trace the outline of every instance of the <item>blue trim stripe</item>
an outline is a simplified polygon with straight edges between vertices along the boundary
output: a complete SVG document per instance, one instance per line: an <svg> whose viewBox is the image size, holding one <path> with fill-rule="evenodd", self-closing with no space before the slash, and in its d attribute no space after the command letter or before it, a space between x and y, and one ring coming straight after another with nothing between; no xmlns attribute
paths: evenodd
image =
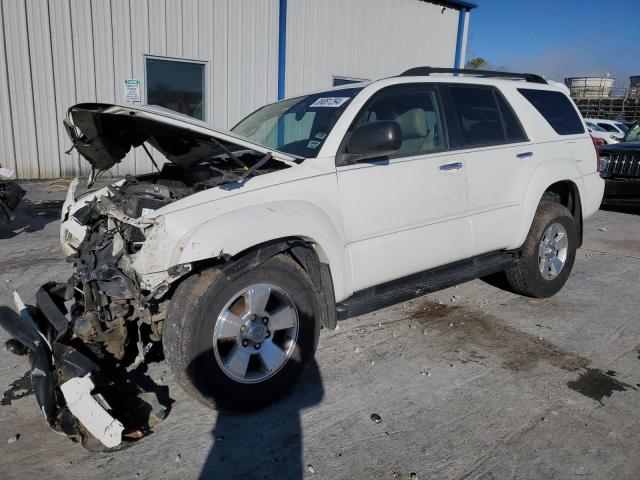
<svg viewBox="0 0 640 480"><path fill-rule="evenodd" d="M457 34L455 55L454 60L454 68L461 68L461 60L464 34L465 20L467 10L464 8L462 8L459 13L459 17Z"/></svg>
<svg viewBox="0 0 640 480"><path fill-rule="evenodd" d="M279 30L278 53L278 100L282 100L285 96L286 58L286 34L287 12L287 0L279 0Z"/></svg>

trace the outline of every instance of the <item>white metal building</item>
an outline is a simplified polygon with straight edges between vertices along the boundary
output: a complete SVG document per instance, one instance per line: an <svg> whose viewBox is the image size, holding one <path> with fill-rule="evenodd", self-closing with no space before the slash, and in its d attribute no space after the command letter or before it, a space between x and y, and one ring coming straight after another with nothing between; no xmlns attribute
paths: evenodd
<svg viewBox="0 0 640 480"><path fill-rule="evenodd" d="M16 171L17 178L30 179L76 175L78 154L65 155L70 145L61 123L69 106L81 102L127 103L136 101L159 104L202 119L226 129L259 106L283 98L359 79L372 79L397 74L410 67L424 65L447 67L463 65L470 12L476 6L466 1L382 0L0 0L0 164ZM116 175L147 172L150 165L142 156L125 160L112 172Z"/></svg>

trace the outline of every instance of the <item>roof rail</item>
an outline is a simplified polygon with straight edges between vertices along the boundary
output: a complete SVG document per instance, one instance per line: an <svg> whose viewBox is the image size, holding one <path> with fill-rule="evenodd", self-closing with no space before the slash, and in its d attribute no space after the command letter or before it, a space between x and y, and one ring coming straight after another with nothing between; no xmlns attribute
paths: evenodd
<svg viewBox="0 0 640 480"><path fill-rule="evenodd" d="M517 78L526 80L527 82L543 84L547 84L547 81L539 75L527 73L519 73L496 71L468 69L432 67L425 66L423 67L415 67L403 72L400 76L428 76L434 73L440 73L463 74L485 77L511 78L515 79Z"/></svg>

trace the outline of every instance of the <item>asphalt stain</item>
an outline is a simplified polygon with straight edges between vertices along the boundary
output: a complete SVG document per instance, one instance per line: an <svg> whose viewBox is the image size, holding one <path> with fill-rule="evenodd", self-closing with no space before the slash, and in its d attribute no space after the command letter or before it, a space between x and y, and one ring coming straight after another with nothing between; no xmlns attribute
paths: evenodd
<svg viewBox="0 0 640 480"><path fill-rule="evenodd" d="M9 389L3 393L3 397L0 401L0 405L4 406L11 405L14 400L17 400L34 394L31 382L30 373L28 370L24 375L24 376L16 380L9 385Z"/></svg>
<svg viewBox="0 0 640 480"><path fill-rule="evenodd" d="M586 368L586 372L581 374L577 380L567 382L567 387L597 401L603 406L602 398L609 397L616 391L625 391L629 389L637 390L637 388L616 379L608 372L603 372L597 369Z"/></svg>
<svg viewBox="0 0 640 480"><path fill-rule="evenodd" d="M487 358L487 355L481 355L478 351L494 353L503 360L502 367L515 372L528 371L539 362L543 361L568 372L580 372L579 377L575 380L567 382L567 387L602 404L602 399L611 396L615 391L638 390L637 388L614 378L618 373L612 370L604 372L598 369L588 368L590 360L577 354L565 351L542 337L524 332L503 324L495 316L478 312L474 312L457 305L441 304L430 301L416 302L408 313L409 320L420 324L430 329L453 335L456 346L454 354L463 351L462 345L471 344L475 347L464 357L455 359L464 364L470 361L485 365L481 360Z"/></svg>
<svg viewBox="0 0 640 480"><path fill-rule="evenodd" d="M469 311L460 306L434 303L429 300L416 305L416 309L410 313L410 319L430 328L440 330L448 330L454 337L458 344L471 343L481 349L496 353L503 361L503 367L513 371L528 371L539 362L543 360L564 370L574 372L585 368L590 364L589 360L576 354L562 350L544 338L521 331L501 323L492 315ZM477 352L473 351L475 357L478 358Z"/></svg>

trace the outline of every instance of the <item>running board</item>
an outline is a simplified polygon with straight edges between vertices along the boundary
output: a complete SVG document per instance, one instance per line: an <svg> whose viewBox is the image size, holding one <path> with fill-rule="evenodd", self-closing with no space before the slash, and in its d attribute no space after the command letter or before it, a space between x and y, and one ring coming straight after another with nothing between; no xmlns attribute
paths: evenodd
<svg viewBox="0 0 640 480"><path fill-rule="evenodd" d="M365 314L370 312L478 278L486 276L503 270L513 262L519 255L519 251L500 251L485 254L475 257L428 270L359 291L336 306L338 320L342 320Z"/></svg>

